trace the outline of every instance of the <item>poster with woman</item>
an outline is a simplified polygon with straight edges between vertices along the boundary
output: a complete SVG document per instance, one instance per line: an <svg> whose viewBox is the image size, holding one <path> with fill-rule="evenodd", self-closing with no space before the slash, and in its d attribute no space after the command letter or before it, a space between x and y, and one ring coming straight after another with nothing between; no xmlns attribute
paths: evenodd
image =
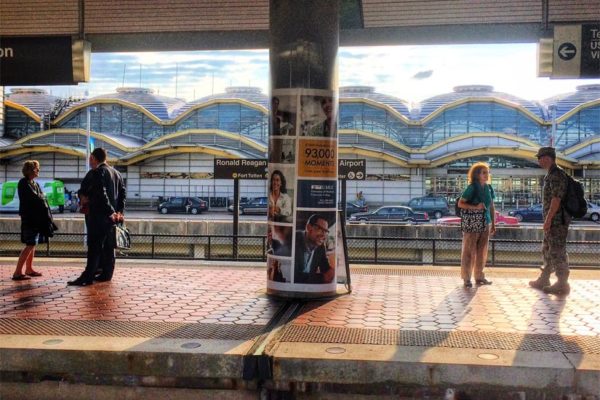
<svg viewBox="0 0 600 400"><path fill-rule="evenodd" d="M270 164L269 176L268 209L268 217L269 221L278 222L286 222L290 223L293 221L294 189L295 184L293 167L284 165Z"/></svg>
<svg viewBox="0 0 600 400"><path fill-rule="evenodd" d="M295 97L295 102L290 100L285 104L296 104L295 119L297 138L284 137L280 129L271 136L269 143L269 210L270 242L268 260L272 278L267 281L268 293L289 292L320 294L331 294L336 292L336 238L337 167L336 92L332 90L310 89L274 89L271 96L279 101L272 109L280 113L283 97ZM282 282L276 267L282 268L271 259L289 261L289 278ZM282 245L275 237L285 237ZM273 114L272 119L285 119ZM292 253L288 258L283 255ZM287 239L291 232L291 241Z"/></svg>

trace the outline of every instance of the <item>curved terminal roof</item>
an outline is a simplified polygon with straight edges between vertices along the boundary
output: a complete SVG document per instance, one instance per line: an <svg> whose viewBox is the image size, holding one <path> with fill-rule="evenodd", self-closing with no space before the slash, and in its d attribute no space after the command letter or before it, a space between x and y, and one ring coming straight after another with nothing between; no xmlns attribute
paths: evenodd
<svg viewBox="0 0 600 400"><path fill-rule="evenodd" d="M31 88L13 88L6 99L14 103L27 108L40 117L44 114L49 114L53 109L56 103L59 98L55 96L49 95L47 91L43 89Z"/></svg>
<svg viewBox="0 0 600 400"><path fill-rule="evenodd" d="M168 97L164 96L156 95L152 89L144 88L121 87L116 89L116 93L101 95L79 102L71 104L65 111L66 112L75 107L81 106L84 103L92 103L96 100L116 100L134 104L144 108L161 120L167 120L172 119L179 109L185 105L185 101L181 99Z"/></svg>
<svg viewBox="0 0 600 400"><path fill-rule="evenodd" d="M185 104L177 111L177 115L181 115L190 109L195 107L198 105L215 101L227 99L239 99L259 105L267 109L269 108L269 103L268 96L262 93L262 89L258 87L250 87L237 86L233 87L228 87L225 89L225 93L221 93L203 97L201 98Z"/></svg>
<svg viewBox="0 0 600 400"><path fill-rule="evenodd" d="M592 84L590 85L585 85L577 86L575 92L555 96L544 100L543 102L547 107L556 106L556 117L557 119L583 104L588 102L600 100L600 84Z"/></svg>
<svg viewBox="0 0 600 400"><path fill-rule="evenodd" d="M468 85L464 86L458 86L453 88L453 92L432 97L421 102L419 111L417 110L418 119L424 119L439 109L455 102L471 98L474 98L493 101L495 99L506 101L522 107L526 109L536 116L541 119L547 119L543 106L537 103L519 98L510 94L499 92L495 92L492 86L484 85Z"/></svg>
<svg viewBox="0 0 600 400"><path fill-rule="evenodd" d="M357 98L358 99L366 99L386 105L392 108L408 119L410 115L409 103L407 101L391 96L375 92L375 88L370 86L347 86L339 88L339 94L340 100Z"/></svg>

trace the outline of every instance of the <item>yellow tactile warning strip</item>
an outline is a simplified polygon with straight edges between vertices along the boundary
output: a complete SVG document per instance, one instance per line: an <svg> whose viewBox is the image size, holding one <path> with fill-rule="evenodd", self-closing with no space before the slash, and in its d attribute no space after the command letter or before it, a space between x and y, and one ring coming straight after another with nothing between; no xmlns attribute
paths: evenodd
<svg viewBox="0 0 600 400"><path fill-rule="evenodd" d="M471 349L512 350L544 352L554 352L596 354L600 354L600 338L589 336L572 336L504 333L498 332L454 332L378 329L338 328L319 326L308 326L288 325L279 339L282 342L319 343L354 344L412 346L458 348Z"/></svg>

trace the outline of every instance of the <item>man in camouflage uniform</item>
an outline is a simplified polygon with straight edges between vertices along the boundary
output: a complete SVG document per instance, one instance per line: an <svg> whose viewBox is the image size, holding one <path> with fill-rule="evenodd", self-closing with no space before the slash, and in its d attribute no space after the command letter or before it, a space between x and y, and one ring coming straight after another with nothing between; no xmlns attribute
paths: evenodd
<svg viewBox="0 0 600 400"><path fill-rule="evenodd" d="M535 280L528 282L531 287L542 290L546 293L558 295L569 293L570 287L568 283L569 271L568 256L566 250L566 242L571 216L566 213L561 205L561 201L565 196L567 188L567 182L566 173L556 165L556 156L555 149L551 147L541 147L536 155L540 166L548 172L543 181L543 196L544 236L542 250L544 264L540 276ZM550 286L550 274L556 272L557 282Z"/></svg>

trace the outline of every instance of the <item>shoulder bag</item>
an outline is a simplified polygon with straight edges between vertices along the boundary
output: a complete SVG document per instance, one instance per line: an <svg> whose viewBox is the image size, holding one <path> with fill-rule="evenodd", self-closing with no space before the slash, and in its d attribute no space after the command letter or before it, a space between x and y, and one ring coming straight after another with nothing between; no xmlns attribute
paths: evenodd
<svg viewBox="0 0 600 400"><path fill-rule="evenodd" d="M461 219L461 228L462 232L469 233L480 233L485 231L486 227L486 221L485 214L486 210L479 210L461 209L460 215ZM479 192L476 188L477 196L479 199Z"/></svg>

